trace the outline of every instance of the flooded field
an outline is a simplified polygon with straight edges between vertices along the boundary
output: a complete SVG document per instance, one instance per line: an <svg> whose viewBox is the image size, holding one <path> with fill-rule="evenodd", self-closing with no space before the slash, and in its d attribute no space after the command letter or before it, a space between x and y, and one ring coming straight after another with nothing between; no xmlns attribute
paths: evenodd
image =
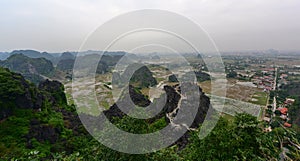
<svg viewBox="0 0 300 161"><path fill-rule="evenodd" d="M262 90L258 88L248 84L251 84L247 82L241 82L235 79L227 79L227 86L226 93L226 97L229 98L237 100L246 102L250 102L254 100L251 99L255 96L255 93L259 92L263 91ZM206 93L211 94L211 83L210 81L206 81L204 82L200 82L199 85L203 90ZM214 93L214 95L221 96L222 93L218 93L216 90Z"/></svg>

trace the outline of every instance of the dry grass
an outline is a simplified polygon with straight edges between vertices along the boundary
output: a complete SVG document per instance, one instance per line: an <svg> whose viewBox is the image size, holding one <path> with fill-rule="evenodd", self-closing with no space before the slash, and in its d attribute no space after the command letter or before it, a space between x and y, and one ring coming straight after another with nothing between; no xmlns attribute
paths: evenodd
<svg viewBox="0 0 300 161"><path fill-rule="evenodd" d="M262 90L254 87L251 87L238 84L236 84L237 80L235 79L228 79L227 85L226 96L227 98L231 98L237 100L243 101L246 102L250 102L252 98L252 97L256 92L260 92ZM211 94L211 81L207 81L199 83L200 86L205 93L207 93ZM218 93L218 91L214 92L214 95L221 96L223 92L223 91L220 90Z"/></svg>

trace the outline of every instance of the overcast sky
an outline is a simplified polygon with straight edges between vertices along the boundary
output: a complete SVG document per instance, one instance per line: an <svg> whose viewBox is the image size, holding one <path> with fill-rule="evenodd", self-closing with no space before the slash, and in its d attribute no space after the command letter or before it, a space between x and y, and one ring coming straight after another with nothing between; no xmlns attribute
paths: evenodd
<svg viewBox="0 0 300 161"><path fill-rule="evenodd" d="M163 9L181 14L193 20L202 26L209 34L216 44L220 51L243 50L261 50L273 48L279 50L300 50L300 0L250 0L246 1L236 0L171 0L151 0L147 1L141 0L109 0L105 1L99 0L0 0L0 51L11 51L15 49L33 49L41 51L56 52L67 51L76 51L87 36L103 23L120 14L135 10L144 9Z"/></svg>

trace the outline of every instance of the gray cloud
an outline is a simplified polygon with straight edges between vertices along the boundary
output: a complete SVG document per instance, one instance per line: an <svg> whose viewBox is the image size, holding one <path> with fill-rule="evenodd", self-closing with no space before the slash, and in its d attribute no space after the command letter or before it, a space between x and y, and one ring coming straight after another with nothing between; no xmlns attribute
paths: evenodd
<svg viewBox="0 0 300 161"><path fill-rule="evenodd" d="M178 13L190 18L199 24L209 33L216 43L220 50L236 50L267 49L272 48L282 50L300 50L300 26L299 15L300 1L294 0L285 1L275 0L254 0L250 1L230 0L223 1L217 0L205 0L199 1L185 0L176 0L172 1L162 0L141 1L137 0L130 0L124 1L118 0L106 1L88 0L84 1L78 0L45 0L41 1L35 0L11 0L11 1L0 1L0 20L1 24L0 37L0 51L10 51L14 49L24 49L29 48L44 51L54 51L77 50L85 38L100 25L115 16L134 10L150 8L155 9L164 9Z"/></svg>

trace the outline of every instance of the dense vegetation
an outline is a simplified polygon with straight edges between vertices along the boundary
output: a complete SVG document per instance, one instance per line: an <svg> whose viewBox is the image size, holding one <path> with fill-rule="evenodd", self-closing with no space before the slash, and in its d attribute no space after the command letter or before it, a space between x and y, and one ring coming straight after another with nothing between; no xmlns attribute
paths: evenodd
<svg viewBox="0 0 300 161"><path fill-rule="evenodd" d="M291 119L290 121L294 123L299 126L300 126L300 82L296 81L293 81L281 86L276 92L272 92L271 95L272 96L276 95L277 99L277 100L279 103L283 103L284 102L286 98L291 98L295 99L295 103L291 105L288 105L289 113Z"/></svg>
<svg viewBox="0 0 300 161"><path fill-rule="evenodd" d="M227 78L236 78L238 76L237 72L236 72L232 70L228 71L228 73L226 75Z"/></svg>
<svg viewBox="0 0 300 161"><path fill-rule="evenodd" d="M287 156L294 160L299 160L300 152L300 148L299 144L300 138L300 88L300 82L296 80L292 80L294 81L291 81L286 84L281 85L277 90L270 93L270 97L274 97L275 95L277 102L277 104L283 104L286 100L286 98L291 98L295 100L296 101L292 104L285 104L284 107L288 108L288 120L285 120L280 117L281 113L280 111L276 110L275 112L275 116L272 121L271 126L276 131L282 135L279 139L279 143L281 144L281 147L287 148L291 154L287 154ZM286 121L287 122L293 126L290 128L284 128L283 125Z"/></svg>
<svg viewBox="0 0 300 161"><path fill-rule="evenodd" d="M51 152L58 152L64 149L64 151L68 151L68 141L65 139L73 136L74 128L80 126L79 120L76 121L76 115L74 112L74 107L67 105L62 84L56 81L47 81L40 84L38 88L34 85L27 81L19 74L13 73L6 69L0 68L0 82L1 86L0 103L1 122L0 123L0 155L3 159L24 157L28 159L33 154L37 157L43 158L51 155ZM67 122L74 119L73 123ZM78 134L79 132L79 128L77 128ZM79 124L74 126L74 123ZM80 132L84 133L85 131Z"/></svg>
<svg viewBox="0 0 300 161"><path fill-rule="evenodd" d="M16 159L25 160L42 160L46 159L71 160L174 160L265 160L278 159L282 150L281 147L284 139L295 135L280 128L268 133L264 133L260 124L255 117L247 114L239 114L231 119L221 118L214 129L207 137L202 140L198 138L198 129L191 131L186 135L188 144L182 149L176 144L162 150L152 153L141 155L136 155L121 153L110 149L99 143L88 134L82 125L75 111L74 106L67 105L63 85L56 81L48 81L43 82L37 87L28 82L19 74L13 73L6 69L0 68L0 94L1 102L0 111L6 108L11 109L11 112L1 118L0 125L0 157L4 160ZM113 123L118 127L126 131L137 133L147 133L161 129L167 124L167 120L162 117L154 121L134 119L125 115L124 117L113 117ZM23 106L16 101L16 98L22 98L32 103L30 107ZM291 151L290 157L296 160L300 159L299 151ZM169 97L170 101L167 102L172 102L173 97Z"/></svg>
<svg viewBox="0 0 300 161"><path fill-rule="evenodd" d="M0 113L0 119L2 119L10 115L11 114L13 109L20 108L36 108L34 109L40 108L42 103L42 99L34 85L24 79L22 75L15 73L10 72L8 69L0 68L0 108L1 106Z"/></svg>

